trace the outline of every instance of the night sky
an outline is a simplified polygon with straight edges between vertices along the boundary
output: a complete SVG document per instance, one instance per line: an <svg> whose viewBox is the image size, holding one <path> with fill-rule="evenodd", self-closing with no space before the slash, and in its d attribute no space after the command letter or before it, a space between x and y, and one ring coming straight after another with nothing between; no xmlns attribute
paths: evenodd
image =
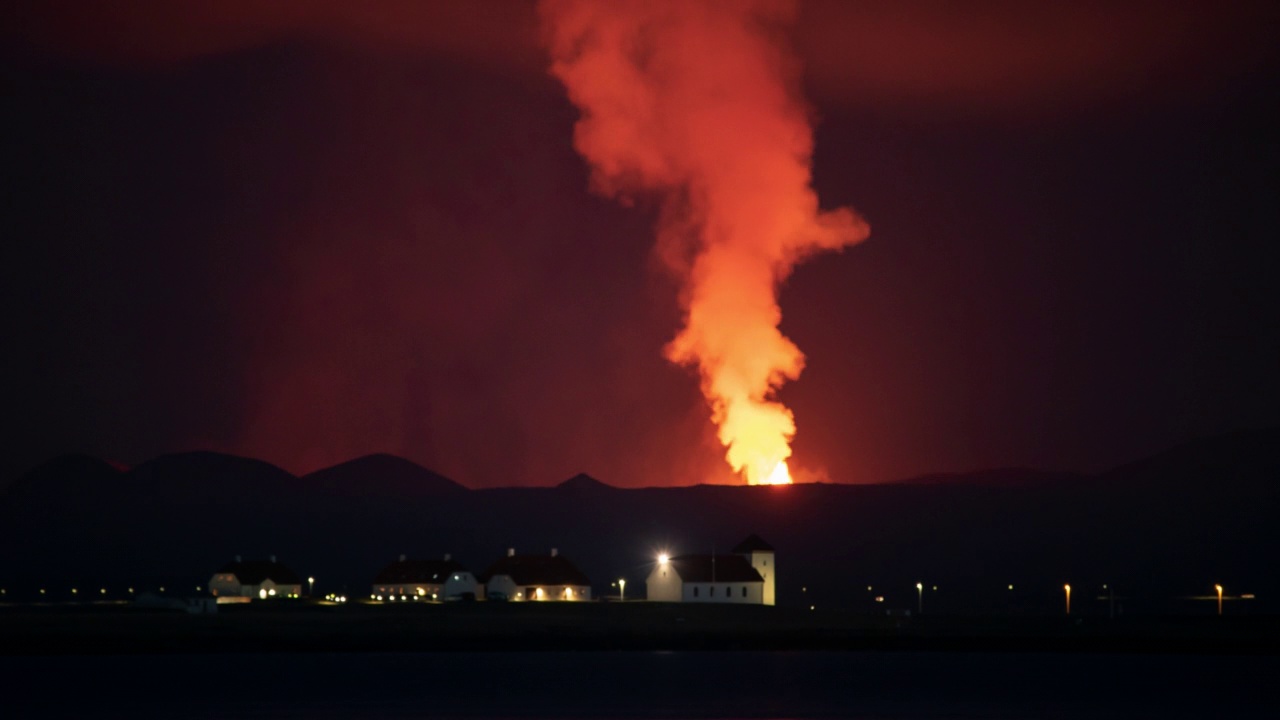
<svg viewBox="0 0 1280 720"><path fill-rule="evenodd" d="M131 466L162 453L201 449L251 455L301 474L372 452L394 452L473 487L553 484L581 470L619 486L732 482L694 374L662 357L681 320L674 283L653 255L654 205L626 207L589 191L588 168L571 144L577 112L547 68L533 3L296 2L12 3L2 12L5 97L3 295L5 448L3 481L58 453L85 452ZM854 206L873 229L866 243L803 264L782 290L783 329L809 357L804 376L781 391L798 424L792 468L797 479L876 483L931 472L1014 466L1095 472L1197 436L1280 424L1280 202L1280 110L1277 93L1280 14L1271 3L983 3L803 2L788 40L804 64L803 90L816 120L814 185L825 207Z"/></svg>

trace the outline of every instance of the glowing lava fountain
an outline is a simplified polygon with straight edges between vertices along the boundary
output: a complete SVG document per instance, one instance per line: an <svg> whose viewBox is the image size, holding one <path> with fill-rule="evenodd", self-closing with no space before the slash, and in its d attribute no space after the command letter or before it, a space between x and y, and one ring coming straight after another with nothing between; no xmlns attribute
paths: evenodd
<svg viewBox="0 0 1280 720"><path fill-rule="evenodd" d="M805 355L779 331L778 288L799 262L818 252L843 248L867 238L868 226L848 207L823 212L810 185L813 137L809 109L799 96L799 63L780 43L797 9L791 1L699 2L695 0L543 0L540 7L552 69L581 113L574 132L574 146L591 165L593 190L629 203L638 196L656 198L660 205L657 252L679 282L684 325L664 351L672 362L697 368L727 462L751 484L791 482L787 461L796 429L792 412L774 398L784 382L800 377Z"/></svg>

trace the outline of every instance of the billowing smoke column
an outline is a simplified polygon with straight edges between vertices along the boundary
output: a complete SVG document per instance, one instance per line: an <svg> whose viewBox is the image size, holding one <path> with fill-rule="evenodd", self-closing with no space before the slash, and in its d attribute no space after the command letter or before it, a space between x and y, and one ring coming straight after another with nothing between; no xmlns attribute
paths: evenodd
<svg viewBox="0 0 1280 720"><path fill-rule="evenodd" d="M791 482L786 462L796 428L791 411L773 398L775 390L802 371L805 355L779 331L778 287L798 262L816 251L839 249L865 239L868 226L850 209L821 212L811 182L812 130L804 103L797 94L799 66L781 45L783 32L795 13L792 3L735 1L544 0L540 7L555 76L561 80L582 115L575 129L575 147L591 163L595 191L627 201L647 194L661 201L658 251L681 281L685 325L665 351L671 361L697 367L729 464L752 484Z"/></svg>

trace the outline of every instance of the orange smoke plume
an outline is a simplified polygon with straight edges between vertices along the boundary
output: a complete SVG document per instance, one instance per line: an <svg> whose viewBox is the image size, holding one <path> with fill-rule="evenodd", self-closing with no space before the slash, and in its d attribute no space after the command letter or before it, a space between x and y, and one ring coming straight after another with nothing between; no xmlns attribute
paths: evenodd
<svg viewBox="0 0 1280 720"><path fill-rule="evenodd" d="M751 484L791 482L786 463L796 429L792 412L773 397L782 383L799 378L805 355L779 331L778 287L798 262L818 251L839 249L865 239L868 226L848 208L823 213L810 186L813 136L807 109L797 93L799 66L780 41L795 12L792 3L736 1L544 0L540 6L555 75L581 113L574 135L575 147L591 164L593 190L626 201L641 195L660 200L659 251L681 281L684 326L665 350L670 361L696 366L729 464Z"/></svg>

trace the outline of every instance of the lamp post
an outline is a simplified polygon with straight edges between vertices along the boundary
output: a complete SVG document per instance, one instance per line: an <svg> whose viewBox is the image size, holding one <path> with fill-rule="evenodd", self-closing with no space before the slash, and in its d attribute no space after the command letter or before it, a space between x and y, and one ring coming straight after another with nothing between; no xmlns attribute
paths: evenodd
<svg viewBox="0 0 1280 720"><path fill-rule="evenodd" d="M916 588L918 592L918 614L922 614L923 592L923 585L920 581L916 583Z"/></svg>
<svg viewBox="0 0 1280 720"><path fill-rule="evenodd" d="M1223 586L1220 584L1216 584L1215 587L1217 595L1217 613L1220 617L1223 612Z"/></svg>
<svg viewBox="0 0 1280 720"><path fill-rule="evenodd" d="M314 577L308 577L309 590L308 591L308 597L313 596L313 590L315 581Z"/></svg>
<svg viewBox="0 0 1280 720"><path fill-rule="evenodd" d="M625 602L625 589L626 579L618 579L618 585L620 589L620 598L622 602Z"/></svg>
<svg viewBox="0 0 1280 720"><path fill-rule="evenodd" d="M1065 597L1065 604L1066 614L1070 616L1071 608L1071 587L1068 583L1064 585Z"/></svg>

